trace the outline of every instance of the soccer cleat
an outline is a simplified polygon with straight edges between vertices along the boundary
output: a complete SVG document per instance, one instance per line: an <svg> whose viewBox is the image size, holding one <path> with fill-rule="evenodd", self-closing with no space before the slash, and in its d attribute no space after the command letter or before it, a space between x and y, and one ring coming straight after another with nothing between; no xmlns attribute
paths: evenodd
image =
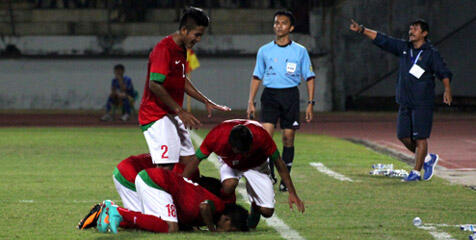
<svg viewBox="0 0 476 240"><path fill-rule="evenodd" d="M110 209L111 207L114 203L110 200L105 200L101 205L101 212L98 218L97 223L97 228L99 232L105 233L108 231L110 223L109 214Z"/></svg>
<svg viewBox="0 0 476 240"><path fill-rule="evenodd" d="M88 214L82 219L80 221L77 226L77 228L81 230L90 228L95 227L96 227L97 223L97 220L101 212L101 205L99 204L95 204L90 210Z"/></svg>
<svg viewBox="0 0 476 240"><path fill-rule="evenodd" d="M115 234L117 234L119 225L122 221L123 219L121 215L119 213L117 209L119 207L116 205L112 205L109 209L108 216L109 214L109 222L110 220L109 229Z"/></svg>
<svg viewBox="0 0 476 240"><path fill-rule="evenodd" d="M431 160L427 162L425 162L423 167L424 171L423 179L426 181L430 180L434 174L434 169L438 162L439 158L440 157L436 154L430 153Z"/></svg>
<svg viewBox="0 0 476 240"><path fill-rule="evenodd" d="M408 176L402 179L403 182L420 181L421 180L421 176L416 174L415 172L411 171Z"/></svg>
<svg viewBox="0 0 476 240"><path fill-rule="evenodd" d="M282 181L279 186L279 191L282 192L286 192L289 190L287 188L283 183Z"/></svg>

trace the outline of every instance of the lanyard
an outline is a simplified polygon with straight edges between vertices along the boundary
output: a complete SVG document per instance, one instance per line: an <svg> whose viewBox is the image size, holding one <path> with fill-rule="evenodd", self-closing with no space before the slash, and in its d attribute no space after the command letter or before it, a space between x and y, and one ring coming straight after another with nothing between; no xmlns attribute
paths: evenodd
<svg viewBox="0 0 476 240"><path fill-rule="evenodd" d="M424 50L420 50L415 59L413 63L414 66L418 60L420 56L423 51ZM411 57L412 59L413 57L413 53L412 49L410 49Z"/></svg>

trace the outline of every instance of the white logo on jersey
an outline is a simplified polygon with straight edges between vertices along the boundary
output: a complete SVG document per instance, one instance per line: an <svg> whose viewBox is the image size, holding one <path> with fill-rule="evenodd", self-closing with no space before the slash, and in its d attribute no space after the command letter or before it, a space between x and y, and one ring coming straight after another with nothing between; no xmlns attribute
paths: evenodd
<svg viewBox="0 0 476 240"><path fill-rule="evenodd" d="M180 60L176 61L175 60L175 64L179 64L180 62Z"/></svg>

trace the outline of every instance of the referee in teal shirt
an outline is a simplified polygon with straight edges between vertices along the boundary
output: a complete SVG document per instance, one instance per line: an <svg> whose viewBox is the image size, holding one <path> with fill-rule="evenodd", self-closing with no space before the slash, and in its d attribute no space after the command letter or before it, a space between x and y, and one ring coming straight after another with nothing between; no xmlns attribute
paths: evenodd
<svg viewBox="0 0 476 240"><path fill-rule="evenodd" d="M250 89L247 113L248 118L253 117L255 112L254 100L258 89L261 82L263 82L264 88L261 98L261 121L264 127L272 137L279 118L280 125L282 130L282 137L283 145L282 158L287 165L289 171L291 170L294 154L294 146L295 130L299 128L300 124L299 117L299 95L298 86L302 80L306 80L308 93L308 103L306 109L306 121L311 122L313 107L315 105L314 96L314 81L315 77L309 55L305 47L295 42L290 40L290 34L294 29L294 25L295 19L292 13L286 10L279 10L274 15L274 23L273 27L276 36L275 40L261 47L257 54L256 64L251 82ZM274 164L270 160L271 176L275 184L276 180L274 173ZM279 187L280 191L288 191L282 181Z"/></svg>

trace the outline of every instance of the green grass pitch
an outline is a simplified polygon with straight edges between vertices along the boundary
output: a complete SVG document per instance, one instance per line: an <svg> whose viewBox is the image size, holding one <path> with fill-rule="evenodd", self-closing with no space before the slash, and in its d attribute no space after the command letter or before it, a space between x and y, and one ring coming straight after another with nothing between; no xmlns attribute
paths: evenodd
<svg viewBox="0 0 476 240"><path fill-rule="evenodd" d="M157 239L253 239L279 239L279 234L262 220L256 232L215 234L204 232L161 235L135 230L121 230L117 236L99 233L94 230L79 231L74 227L94 203L106 199L119 200L112 181L112 170L119 161L131 155L147 152L147 147L142 134L138 128L0 128L0 205L0 239ZM306 239L434 239L429 233L412 225L412 219L418 215L425 223L463 224L476 222L476 192L459 185L453 185L437 177L428 182L404 184L397 179L369 176L370 166L375 163L393 163L395 167L409 170L411 167L387 156L376 153L364 147L345 141L325 136L298 134L292 176L299 195L306 203L306 212L302 214L289 210L286 194L276 192L276 215ZM309 165L310 162L321 162L330 169L352 178L355 182L342 182L321 173ZM470 234L453 227L438 227L439 231L447 232L457 239L466 239ZM218 172L211 163L205 161L200 166L202 173L209 176L218 176ZM275 139L280 146L280 135L276 134ZM199 130L199 135L204 136L207 131ZM247 203L241 202L248 209Z"/></svg>

